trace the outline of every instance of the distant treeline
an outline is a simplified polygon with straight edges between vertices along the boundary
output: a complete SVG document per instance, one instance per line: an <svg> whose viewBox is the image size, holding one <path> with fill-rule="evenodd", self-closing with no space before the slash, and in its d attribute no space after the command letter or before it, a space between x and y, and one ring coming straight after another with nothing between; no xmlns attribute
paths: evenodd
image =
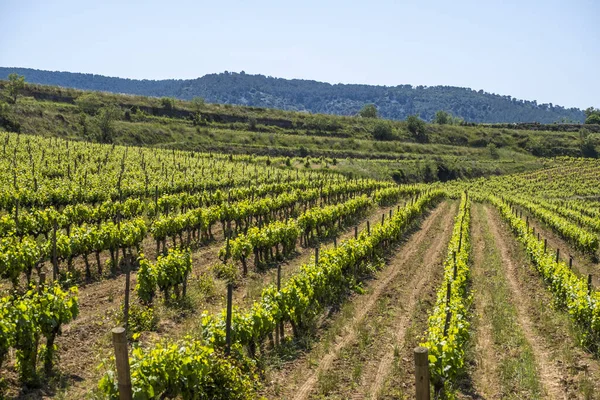
<svg viewBox="0 0 600 400"><path fill-rule="evenodd" d="M584 121L585 115L581 109L567 108L551 104L539 104L535 101L527 101L471 89L447 86L421 86L401 85L392 87L350 84L332 84L306 80L292 80L240 73L209 74L197 79L183 80L138 80L108 77L90 74L45 71L23 68L0 68L0 79L6 79L10 73L24 75L27 82L81 89L159 97L171 97L188 100L198 96L212 103L232 104L341 115L354 115L366 104L375 104L380 117L401 120L411 115L417 114L426 121L432 121L436 112L443 110L472 123L506 123L535 122L546 124L557 122L578 124Z"/></svg>

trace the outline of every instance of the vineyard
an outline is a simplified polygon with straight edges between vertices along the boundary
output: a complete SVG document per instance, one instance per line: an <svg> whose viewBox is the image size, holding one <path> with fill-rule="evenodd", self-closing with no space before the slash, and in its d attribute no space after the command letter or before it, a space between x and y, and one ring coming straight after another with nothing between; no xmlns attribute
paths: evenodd
<svg viewBox="0 0 600 400"><path fill-rule="evenodd" d="M495 177L411 185L345 176L337 171L276 164L268 157L98 144L0 132L0 326L0 398L217 399L343 399L442 398L503 398L600 399L600 162L562 157L547 161L543 170ZM426 375L431 385L418 385L420 373Z"/></svg>

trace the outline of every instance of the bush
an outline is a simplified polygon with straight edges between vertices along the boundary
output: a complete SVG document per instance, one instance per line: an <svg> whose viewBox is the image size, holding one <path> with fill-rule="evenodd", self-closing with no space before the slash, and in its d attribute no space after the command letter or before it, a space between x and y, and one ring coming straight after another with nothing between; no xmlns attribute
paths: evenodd
<svg viewBox="0 0 600 400"><path fill-rule="evenodd" d="M79 108L83 112L90 115L95 115L101 108L105 106L104 101L100 98L98 94L94 93L87 93L81 95L75 99L75 103Z"/></svg>
<svg viewBox="0 0 600 400"><path fill-rule="evenodd" d="M248 128L251 132L252 131L256 130L257 126L257 121L256 117L253 116L248 118Z"/></svg>
<svg viewBox="0 0 600 400"><path fill-rule="evenodd" d="M224 280L229 283L236 284L239 280L240 275L238 267L234 264L215 263L212 267L212 271L217 278Z"/></svg>
<svg viewBox="0 0 600 400"><path fill-rule="evenodd" d="M377 109L375 105L373 104L367 104L359 111L358 115L363 118L377 118Z"/></svg>
<svg viewBox="0 0 600 400"><path fill-rule="evenodd" d="M427 143L428 139L426 132L426 125L424 121L420 119L417 115L411 115L406 118L407 128L411 135L417 142L422 143Z"/></svg>
<svg viewBox="0 0 600 400"><path fill-rule="evenodd" d="M500 157L497 147L494 143L489 143L487 146L488 152L489 150L490 156L494 159L499 159Z"/></svg>
<svg viewBox="0 0 600 400"><path fill-rule="evenodd" d="M394 138L393 134L393 130L391 124L386 121L379 121L375 126L373 131L373 135L374 139L379 140L391 140Z"/></svg>
<svg viewBox="0 0 600 400"><path fill-rule="evenodd" d="M130 303L128 327L130 335L143 332L157 331L159 319L155 312L154 308L151 306L147 306L136 303Z"/></svg>
<svg viewBox="0 0 600 400"><path fill-rule="evenodd" d="M172 98L165 97L161 98L161 104L163 108L167 110L171 110L174 109L175 104L175 100Z"/></svg>

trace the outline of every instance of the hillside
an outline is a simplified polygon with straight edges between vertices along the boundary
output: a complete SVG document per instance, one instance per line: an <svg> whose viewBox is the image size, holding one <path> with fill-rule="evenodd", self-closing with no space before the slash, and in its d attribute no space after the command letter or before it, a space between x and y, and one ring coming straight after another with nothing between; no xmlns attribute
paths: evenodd
<svg viewBox="0 0 600 400"><path fill-rule="evenodd" d="M431 87L402 85L392 87L351 84L333 84L297 79L292 80L239 73L209 74L197 79L183 80L139 80L118 78L89 74L45 71L33 69L0 67L0 79L5 79L11 73L15 72L26 77L27 82L72 88L159 97L173 97L185 100L200 96L209 102L275 108L286 110L343 115L355 115L364 104L371 103L376 105L383 118L402 120L413 113L430 122L437 110L445 110L470 122L483 123L503 123L528 122L551 123L564 120L578 122L584 121L583 111L576 108L566 108L551 104L539 104L535 101L526 101L473 89L447 86L435 86Z"/></svg>
<svg viewBox="0 0 600 400"><path fill-rule="evenodd" d="M0 129L28 134L109 143L249 155L284 167L334 170L348 175L408 182L444 180L504 174L542 168L546 161L538 157L579 156L597 157L600 140L596 125L571 125L558 124L538 125L533 130L526 125L450 125L424 124L420 136L415 136L406 121L392 121L380 119L329 115L225 104L201 103L170 99L85 91L27 83L16 104L0 103ZM4 92L6 81L0 81L0 92ZM384 138L377 136L377 131L387 132ZM589 132L585 137L579 132Z"/></svg>

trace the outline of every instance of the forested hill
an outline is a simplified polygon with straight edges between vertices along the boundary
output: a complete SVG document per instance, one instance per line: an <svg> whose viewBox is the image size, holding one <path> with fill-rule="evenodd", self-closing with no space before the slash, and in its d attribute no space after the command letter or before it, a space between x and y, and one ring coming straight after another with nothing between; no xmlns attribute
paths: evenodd
<svg viewBox="0 0 600 400"><path fill-rule="evenodd" d="M24 75L27 82L73 88L160 97L174 97L182 99L201 97L209 102L234 104L343 115L354 115L367 103L375 103L382 118L405 119L408 115L417 114L424 119L430 121L437 110L445 110L470 122L496 123L503 122L530 122L551 123L563 120L581 122L585 119L583 111L576 108L566 108L551 104L539 104L535 101L525 101L472 89L447 86L436 86L432 87L403 85L393 87L350 84L331 84L314 81L294 79L290 80L242 73L231 73L209 74L197 79L183 80L138 80L118 78L89 74L45 71L25 68L0 68L0 79L6 79L11 72Z"/></svg>

